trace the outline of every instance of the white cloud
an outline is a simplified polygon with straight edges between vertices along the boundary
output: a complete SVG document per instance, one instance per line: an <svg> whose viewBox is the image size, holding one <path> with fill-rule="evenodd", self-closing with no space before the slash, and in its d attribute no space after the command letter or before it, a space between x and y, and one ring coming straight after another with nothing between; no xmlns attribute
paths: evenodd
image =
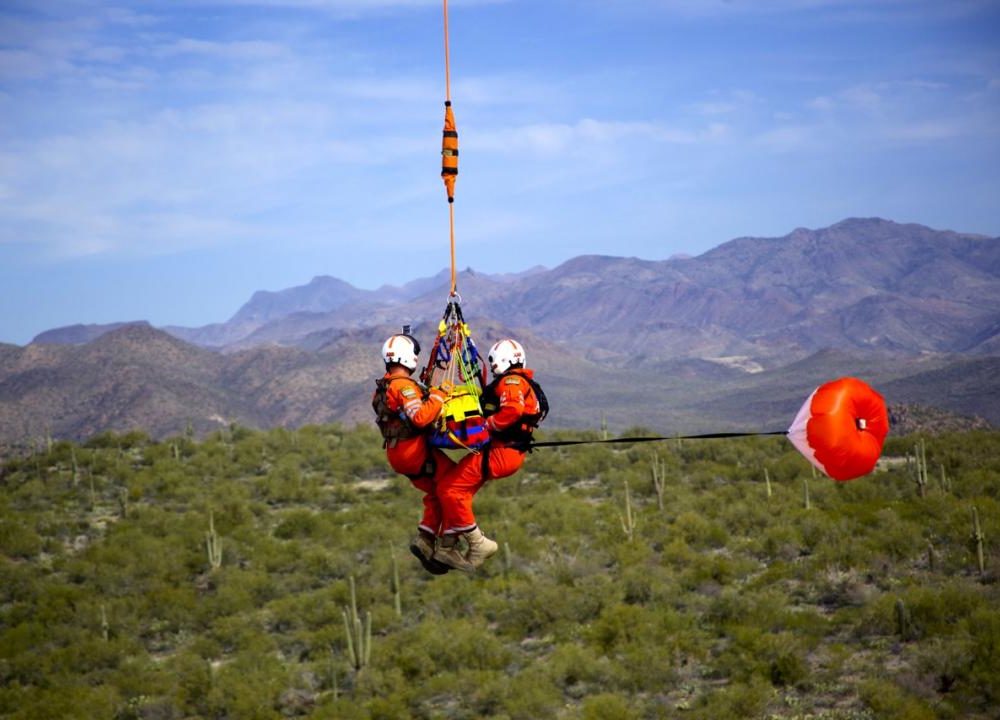
<svg viewBox="0 0 1000 720"><path fill-rule="evenodd" d="M695 143L716 141L728 135L728 126L722 123L713 123L696 130L683 129L652 122L602 121L586 118L573 123L539 123L499 129L475 134L474 139L477 148L501 153L539 152L545 154L576 153L600 147L609 148L621 148L637 142L690 145Z"/></svg>
<svg viewBox="0 0 1000 720"><path fill-rule="evenodd" d="M60 57L52 57L29 49L6 49L0 51L0 80L9 81L39 80L54 74L63 73L71 70L72 66Z"/></svg>
<svg viewBox="0 0 1000 720"><path fill-rule="evenodd" d="M261 7L287 9L309 10L328 13L346 17L358 17L374 13L383 13L388 11L425 9L442 7L440 0L174 0L175 4L193 7ZM460 7L467 6L488 5L506 3L512 0L451 0L450 5Z"/></svg>
<svg viewBox="0 0 1000 720"><path fill-rule="evenodd" d="M368 78L363 80L352 77L347 77L334 80L330 84L336 87L336 92L357 100L372 100L396 103L400 102L425 103L437 98L443 93L440 83L436 84L427 79L402 77L384 78Z"/></svg>
<svg viewBox="0 0 1000 720"><path fill-rule="evenodd" d="M846 89L840 95L840 100L853 108L871 112L876 111L882 108L884 104L882 94L874 87L861 85Z"/></svg>
<svg viewBox="0 0 1000 720"><path fill-rule="evenodd" d="M959 17L979 12L990 7L990 0L952 0L946 4L933 0L617 0L617 5L624 8L637 8L695 17L742 15L773 15L825 11L838 14L846 19L869 19L888 16L907 17L917 16L928 17Z"/></svg>
<svg viewBox="0 0 1000 720"><path fill-rule="evenodd" d="M61 256L104 252L148 252L233 242L252 235L252 226L273 230L267 220L250 221L258 213L305 203L311 214L322 217L342 208L356 208L377 184L374 177L379 167L408 167L409 158L434 155L435 138L363 132L351 121L343 125L334 106L323 102L263 102L217 103L167 110L123 122L109 122L93 128L78 128L7 146L0 159L0 243L28 241Z"/></svg>
<svg viewBox="0 0 1000 720"><path fill-rule="evenodd" d="M775 152L784 153L802 150L815 144L818 130L817 128L804 125L784 125L763 132L754 139L754 144Z"/></svg>
<svg viewBox="0 0 1000 720"><path fill-rule="evenodd" d="M812 99L807 102L807 107L823 112L832 110L836 107L836 103L834 99L828 96L820 96Z"/></svg>
<svg viewBox="0 0 1000 720"><path fill-rule="evenodd" d="M695 114L709 116L728 115L739 112L745 112L761 103L761 99L755 92L739 89L724 92L716 91L709 94L709 98L690 104L689 110Z"/></svg>
<svg viewBox="0 0 1000 720"><path fill-rule="evenodd" d="M920 143L940 141L946 140L961 136L967 130L959 124L946 120L911 123L905 123L887 128L886 133L886 139L892 141Z"/></svg>
<svg viewBox="0 0 1000 720"><path fill-rule="evenodd" d="M186 37L174 40L155 48L151 54L161 57L184 56L201 56L242 62L269 61L281 57L288 57L292 55L285 46L277 43L264 41L236 41L224 42L200 40Z"/></svg>
<svg viewBox="0 0 1000 720"><path fill-rule="evenodd" d="M150 14L108 12L86 21L69 19L20 29L0 55L0 79L29 80L30 98L18 84L2 88L0 111L25 125L35 116L47 121L41 129L0 135L0 243L29 240L59 253L145 252L228 243L263 233L321 234L319 228L347 226L361 232L371 213L398 214L401 233L425 198L440 196L436 172L443 80L437 67L415 68L391 47L322 45L297 18L284 25L256 18L235 41L207 32L196 37L188 25L166 23ZM938 143L976 130L957 118L963 110L946 101L954 89L920 67L906 80L858 82L849 75L808 79L810 97L753 84L753 75L739 76L740 89L683 92L666 99L634 92L637 73L663 71L581 63L579 69L559 71L557 76L484 67L452 78L466 170L475 166L480 186L462 182L464 197L474 197L486 185L512 187L526 159L538 167L516 192L542 190L574 200L591 190L626 186L631 173L693 182L687 191L702 193L720 173L759 161L762 153L837 152L845 147ZM440 8L439 0L311 1L231 0L227 3L361 14L411 8ZM859 4L832 0L713 3L680 2L692 12L777 12L795 8L851 8ZM484 206L488 224L469 235L486 238L520 231L513 219ZM980 131L996 113L989 96L978 102ZM1000 87L978 61L977 89ZM169 13L179 6L209 8L225 3L153 3ZM619 115L615 102L627 94L636 113ZM139 31L105 32L109 23ZM707 87L725 87L726 78L713 77ZM73 108L59 123L58 108Z"/></svg>

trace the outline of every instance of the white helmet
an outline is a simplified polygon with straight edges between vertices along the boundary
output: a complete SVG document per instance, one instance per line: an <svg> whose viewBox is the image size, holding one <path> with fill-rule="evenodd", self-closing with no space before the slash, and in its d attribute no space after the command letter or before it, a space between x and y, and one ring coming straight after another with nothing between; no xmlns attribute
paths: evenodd
<svg viewBox="0 0 1000 720"><path fill-rule="evenodd" d="M411 336L404 334L395 334L388 338L382 346L382 358L386 364L397 363L412 371L417 367L417 356L421 350L418 342Z"/></svg>
<svg viewBox="0 0 1000 720"><path fill-rule="evenodd" d="M487 358L494 375L499 375L505 372L515 365L519 365L523 366L525 362L525 353L523 347L516 341L512 339L503 339L494 344L490 349Z"/></svg>

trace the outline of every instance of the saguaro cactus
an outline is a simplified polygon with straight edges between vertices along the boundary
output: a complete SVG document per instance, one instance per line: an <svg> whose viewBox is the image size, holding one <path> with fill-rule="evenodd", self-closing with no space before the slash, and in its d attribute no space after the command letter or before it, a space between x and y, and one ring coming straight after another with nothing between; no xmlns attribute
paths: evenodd
<svg viewBox="0 0 1000 720"><path fill-rule="evenodd" d="M349 607L345 606L342 611L342 615L346 632L348 659L355 671L359 671L369 664L371 647L371 611L366 611L363 625L357 611L356 590L354 575L349 577L351 602Z"/></svg>
<svg viewBox="0 0 1000 720"><path fill-rule="evenodd" d="M943 464L939 464L940 474L940 484L942 491L947 492L951 490L951 480L948 476L945 468Z"/></svg>
<svg viewBox="0 0 1000 720"><path fill-rule="evenodd" d="M633 540L636 523L632 510L629 485L627 479L625 482L625 515L619 514L623 530L629 542Z"/></svg>
<svg viewBox="0 0 1000 720"><path fill-rule="evenodd" d="M972 540L976 549L977 565L980 576L985 575L984 536L981 527L977 508L974 505L972 509L973 527Z"/></svg>
<svg viewBox="0 0 1000 720"><path fill-rule="evenodd" d="M402 618L401 589L398 570L398 566L395 553L391 550L391 568L392 572L390 584L390 588L393 595L394 607L397 617Z"/></svg>
<svg viewBox="0 0 1000 720"><path fill-rule="evenodd" d="M764 474L766 490L766 495L769 500L772 496L772 487L768 470L765 466L764 470Z"/></svg>
<svg viewBox="0 0 1000 720"><path fill-rule="evenodd" d="M336 656L334 648L330 647L329 672L329 682L333 698L335 700L339 698L339 686L336 662Z"/></svg>
<svg viewBox="0 0 1000 720"><path fill-rule="evenodd" d="M110 636L110 627L107 614L106 606L102 603L100 608L101 610L101 620L102 636L104 641L108 643Z"/></svg>
<svg viewBox="0 0 1000 720"><path fill-rule="evenodd" d="M928 475L926 453L926 443L922 438L918 444L914 446L914 479L918 487L918 493L920 497L925 497L927 492L928 482Z"/></svg>
<svg viewBox="0 0 1000 720"><path fill-rule="evenodd" d="M212 512L210 512L209 530L205 534L208 559L211 569L215 570L222 566L222 543L221 539L217 534L214 527L214 517Z"/></svg>
<svg viewBox="0 0 1000 720"><path fill-rule="evenodd" d="M910 614L902 599L897 599L895 603L895 615L897 635L904 641L914 640L915 634Z"/></svg>
<svg viewBox="0 0 1000 720"><path fill-rule="evenodd" d="M652 480L657 499L657 503L658 509L662 512L664 509L664 502L663 498L664 494L666 469L665 464L661 459L658 454L654 453L652 465Z"/></svg>
<svg viewBox="0 0 1000 720"><path fill-rule="evenodd" d="M124 487L119 487L117 493L117 499L120 515L122 519L126 519L128 515L128 500L129 496L128 489Z"/></svg>

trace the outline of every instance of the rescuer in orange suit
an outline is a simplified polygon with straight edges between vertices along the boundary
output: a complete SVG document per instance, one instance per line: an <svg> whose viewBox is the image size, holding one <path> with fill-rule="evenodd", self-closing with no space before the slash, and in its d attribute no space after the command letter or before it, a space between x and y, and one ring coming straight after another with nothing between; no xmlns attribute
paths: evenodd
<svg viewBox="0 0 1000 720"><path fill-rule="evenodd" d="M490 441L479 454L468 454L440 478L437 485L437 496L441 503L443 532L439 539L433 559L453 569L473 571L497 551L497 543L486 537L478 527L472 508L473 496L486 481L511 476L521 467L535 428L548 412L548 403L540 387L533 379L533 370L524 367L525 355L523 347L515 340L505 339L493 344L487 358L495 380L483 391L482 404ZM458 544L459 537L465 537L468 549L463 555Z"/></svg>
<svg viewBox="0 0 1000 720"><path fill-rule="evenodd" d="M419 344L404 328L404 333L391 336L383 343L382 352L386 373L377 381L372 403L378 425L383 437L388 461L395 471L407 477L415 487L423 492L423 512L416 535L408 547L429 573L444 574L449 569L433 558L442 516L441 506L435 491L444 473L455 467L454 461L438 449L429 447L426 432L439 415L447 393L445 389L433 388L428 391L411 376L418 364Z"/></svg>

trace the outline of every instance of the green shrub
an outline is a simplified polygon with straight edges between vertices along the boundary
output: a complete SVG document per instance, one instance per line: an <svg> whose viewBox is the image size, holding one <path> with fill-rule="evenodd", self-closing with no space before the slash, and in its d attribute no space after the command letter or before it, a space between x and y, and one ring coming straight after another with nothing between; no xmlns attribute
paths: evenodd
<svg viewBox="0 0 1000 720"><path fill-rule="evenodd" d="M878 679L862 681L860 688L860 694L862 699L874 712L877 718L887 720L935 720L936 715L933 710L918 698L907 695L901 688L890 682Z"/></svg>
<svg viewBox="0 0 1000 720"><path fill-rule="evenodd" d="M307 510L293 510L284 515L274 531L275 537L282 539L307 538L316 537L322 528L321 516Z"/></svg>
<svg viewBox="0 0 1000 720"><path fill-rule="evenodd" d="M605 693L588 697L584 700L582 708L582 720L630 720L636 716L635 710L619 695Z"/></svg>
<svg viewBox="0 0 1000 720"><path fill-rule="evenodd" d="M973 611L963 623L965 632L970 640L970 661L968 669L969 695L976 705L984 709L1000 705L1000 673L996 672L1000 665L1000 612L995 605L990 608L979 608Z"/></svg>
<svg viewBox="0 0 1000 720"><path fill-rule="evenodd" d="M999 703L1000 585L993 582L1000 525L1000 432L927 438L928 459L945 465L951 482L921 498L904 468L842 484L810 479L812 509L803 508L802 477L811 477L808 465L781 439L664 443L655 449L667 468L664 510L659 511L651 482L652 446L586 446L533 453L517 476L487 486L476 500L485 531L506 547L474 575L430 576L405 549L420 511L420 496L390 471L373 428L323 427L261 432L233 426L201 442L179 437L155 444L140 436L97 438L89 448L58 441L51 450L6 462L0 472L0 666L0 716L74 717L64 698L71 698L88 717L137 718L223 717L414 718L615 717L926 717L929 708L943 718L988 717ZM373 617L372 663L358 674L348 668L341 610L349 601L348 576L356 578L359 608ZM980 579L969 547L971 505L978 507L986 542L987 574ZM222 568L210 569L204 538L210 510L225 553ZM633 542L626 541L618 520L627 479L638 524ZM395 553L404 615L396 616L389 586ZM358 479L392 477L387 489L359 488ZM773 493L768 499L762 484L762 467L770 471ZM905 609L906 628L897 625L896 601ZM127 515L117 501L127 490Z"/></svg>
<svg viewBox="0 0 1000 720"><path fill-rule="evenodd" d="M754 718L761 717L774 692L763 680L755 679L746 684L733 685L710 691L700 696L691 716L698 720L717 720L723 718Z"/></svg>
<svg viewBox="0 0 1000 720"><path fill-rule="evenodd" d="M688 511L678 515L674 523L674 531L680 534L687 544L694 548L718 548L726 546L729 536L728 532L722 527L712 522L702 515L698 513Z"/></svg>
<svg viewBox="0 0 1000 720"><path fill-rule="evenodd" d="M43 541L36 531L22 520L16 520L12 518L0 518L0 552L11 558L31 559L41 552Z"/></svg>
<svg viewBox="0 0 1000 720"><path fill-rule="evenodd" d="M509 683L507 696L502 702L503 709L512 720L535 720L539 718L554 717L557 711L563 704L563 695L545 674L524 672L514 676Z"/></svg>

